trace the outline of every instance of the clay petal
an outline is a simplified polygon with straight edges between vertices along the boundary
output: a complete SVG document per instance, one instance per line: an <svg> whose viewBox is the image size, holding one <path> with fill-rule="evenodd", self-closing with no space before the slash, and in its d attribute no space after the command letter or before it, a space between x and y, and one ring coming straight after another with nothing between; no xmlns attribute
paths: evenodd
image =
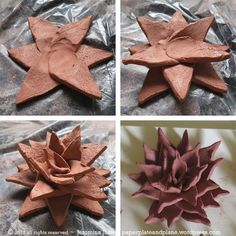
<svg viewBox="0 0 236 236"><path fill-rule="evenodd" d="M210 179L214 170L224 159L225 158L221 158L217 159L209 163L207 169L204 171L203 176L205 178L208 180Z"/></svg>
<svg viewBox="0 0 236 236"><path fill-rule="evenodd" d="M213 196L211 192L210 191L208 192L202 196L201 195L201 199L203 203L204 207L209 207L207 206L216 207L220 207L219 203L215 201Z"/></svg>
<svg viewBox="0 0 236 236"><path fill-rule="evenodd" d="M101 188L104 188L110 185L111 183L112 182L106 179L106 178L96 174L92 172L85 175L88 176L91 182L92 182Z"/></svg>
<svg viewBox="0 0 236 236"><path fill-rule="evenodd" d="M96 99L101 99L102 95L96 83L93 79L87 65L80 58L76 56L75 52L67 47L63 46L58 50L53 51L50 56L49 61L49 72L52 77L57 81L73 89L82 93L91 98Z"/></svg>
<svg viewBox="0 0 236 236"><path fill-rule="evenodd" d="M142 105L149 100L161 94L169 89L169 86L164 79L161 68L157 67L158 68L153 68L149 70L147 75L145 79L138 98L139 105Z"/></svg>
<svg viewBox="0 0 236 236"><path fill-rule="evenodd" d="M81 44L79 48L76 54L77 54L80 59L85 62L86 65L90 68L92 68L101 63L106 61L112 57L114 53L107 51L96 48L91 47L84 44Z"/></svg>
<svg viewBox="0 0 236 236"><path fill-rule="evenodd" d="M181 156L185 153L191 150L192 148L191 144L189 142L188 133L186 129L184 132L181 140L177 147L177 149L179 152Z"/></svg>
<svg viewBox="0 0 236 236"><path fill-rule="evenodd" d="M107 199L107 195L103 192L100 189L97 185L90 181L90 178L86 176L83 176L83 177L76 181L75 183L67 185L61 186L60 185L61 190L72 194L75 195L79 195L79 196L88 198L92 200L96 200L100 201L105 200Z"/></svg>
<svg viewBox="0 0 236 236"><path fill-rule="evenodd" d="M218 186L214 181L210 180L200 180L197 185L198 195L198 197L201 197L202 196L209 191L211 191L219 188L218 187Z"/></svg>
<svg viewBox="0 0 236 236"><path fill-rule="evenodd" d="M140 52L134 54L123 59L123 63L126 65L127 64L133 64L142 65L147 67L150 68L162 66L175 65L179 63L178 61L168 56L162 45L158 44L159 45L152 46Z"/></svg>
<svg viewBox="0 0 236 236"><path fill-rule="evenodd" d="M58 27L55 26L50 22L46 20L42 19L38 17L28 17L28 20L31 31L34 38L36 42L38 48L41 52L46 47L53 38L57 32L58 31Z"/></svg>
<svg viewBox="0 0 236 236"><path fill-rule="evenodd" d="M66 185L73 184L75 181L74 177L59 177L52 175L50 175L49 178L50 181L55 183L59 185Z"/></svg>
<svg viewBox="0 0 236 236"><path fill-rule="evenodd" d="M89 166L107 149L107 145L97 144L90 143L88 144L81 145L81 161L84 165L88 165Z"/></svg>
<svg viewBox="0 0 236 236"><path fill-rule="evenodd" d="M176 60L180 62L192 63L196 63L215 62L224 60L229 58L231 55L227 52L220 49L222 48L217 45L211 44L205 42L194 40L191 38L185 37L181 37L183 38L177 38L168 43L166 51L167 56Z"/></svg>
<svg viewBox="0 0 236 236"><path fill-rule="evenodd" d="M85 37L91 25L92 21L92 16L89 16L85 18L76 22L71 23L63 26L59 29L59 38L63 39L65 38L70 41L73 45L79 45Z"/></svg>
<svg viewBox="0 0 236 236"><path fill-rule="evenodd" d="M102 168L95 168L94 173L98 174L104 177L108 177L110 174L110 170Z"/></svg>
<svg viewBox="0 0 236 236"><path fill-rule="evenodd" d="M144 154L145 160L145 164L155 164L156 160L156 153L154 149L150 148L147 144L143 144Z"/></svg>
<svg viewBox="0 0 236 236"><path fill-rule="evenodd" d="M9 56L16 62L20 65L27 69L28 69L34 65L36 64L39 59L41 54L39 50L37 48L35 43L27 45L25 45L21 46L16 48L8 49Z"/></svg>
<svg viewBox="0 0 236 236"><path fill-rule="evenodd" d="M170 27L168 23L164 22L159 22L147 19L148 18L142 17L137 17L137 20L142 30L145 34L150 44L153 45L157 44L160 40L168 38L172 33L172 29Z"/></svg>
<svg viewBox="0 0 236 236"><path fill-rule="evenodd" d="M96 216L101 217L104 215L104 211L102 207L98 201L92 200L87 198L76 196L74 196L72 200L71 204L77 207L79 207L85 210L91 214Z"/></svg>
<svg viewBox="0 0 236 236"><path fill-rule="evenodd" d="M64 150L64 146L63 144L57 135L54 131L52 131L50 137L50 139L48 145L50 149L57 153L61 155L62 154Z"/></svg>
<svg viewBox="0 0 236 236"><path fill-rule="evenodd" d="M48 198L47 199L47 204L52 216L54 220L54 221L58 227L62 225L68 212L69 207L73 196L71 194L67 194L67 195Z"/></svg>
<svg viewBox="0 0 236 236"><path fill-rule="evenodd" d="M20 219L32 214L33 214L37 212L47 208L47 205L45 201L44 200L40 200L32 201L29 196L27 196L23 204L22 205L22 206L19 213L19 217Z"/></svg>
<svg viewBox="0 0 236 236"><path fill-rule="evenodd" d="M169 22L171 27L173 31L173 32L177 32L176 31L181 29L187 26L188 24L187 22L180 11L178 9L172 16Z"/></svg>
<svg viewBox="0 0 236 236"><path fill-rule="evenodd" d="M139 52L143 51L151 46L150 44L138 44L134 46L133 46L128 49L131 55Z"/></svg>
<svg viewBox="0 0 236 236"><path fill-rule="evenodd" d="M197 21L186 25L186 27L174 32L171 36L169 40L172 40L179 37L187 36L193 39L203 41L209 29L213 23L214 21L214 16L209 16L211 17L206 17L201 19Z"/></svg>
<svg viewBox="0 0 236 236"><path fill-rule="evenodd" d="M30 169L29 168L28 164L24 163L17 165L18 172L26 170Z"/></svg>
<svg viewBox="0 0 236 236"><path fill-rule="evenodd" d="M229 191L222 189L219 187L211 191L212 194L214 198L220 196L220 195L224 195L229 194Z"/></svg>
<svg viewBox="0 0 236 236"><path fill-rule="evenodd" d="M93 167L89 167L82 164L81 163L80 161L75 160L71 160L67 162L70 164L70 172L64 174L62 173L63 174L56 173L58 174L54 174L54 176L61 177L70 177L75 176L73 177L84 175L84 174L92 172L94 169Z"/></svg>
<svg viewBox="0 0 236 236"><path fill-rule="evenodd" d="M204 63L202 64L196 64L194 70L193 78L193 82L199 85L206 87L215 92L222 93L226 93L228 89L227 90L227 86L225 83L218 75L211 64L209 63Z"/></svg>
<svg viewBox="0 0 236 236"><path fill-rule="evenodd" d="M139 173L136 173L128 174L129 178L133 180L139 184L142 185L147 181L147 178L143 172Z"/></svg>
<svg viewBox="0 0 236 236"><path fill-rule="evenodd" d="M150 199L155 200L159 200L161 191L155 188L150 184L147 181L138 191L132 194L132 197L137 197L144 196Z"/></svg>
<svg viewBox="0 0 236 236"><path fill-rule="evenodd" d="M193 69L192 65L186 65L181 64L177 65L164 68L163 70L163 74L165 79L169 84L176 97L181 101L184 101L188 94L191 83L193 73Z"/></svg>
<svg viewBox="0 0 236 236"><path fill-rule="evenodd" d="M161 222L165 219L164 218L161 214L157 214L158 205L158 201L154 201L151 206L149 210L149 216L145 219L145 223L148 224L160 223Z"/></svg>
<svg viewBox="0 0 236 236"><path fill-rule="evenodd" d="M181 156L181 157L187 164L188 168L195 167L199 167L200 163L200 158L199 151L200 145L198 145L200 144L196 145L193 149L188 151Z"/></svg>
<svg viewBox="0 0 236 236"><path fill-rule="evenodd" d="M31 191L30 195L30 199L34 201L36 200L43 199L50 197L60 196L66 194L62 192L53 188L52 186L48 184L44 181L40 180L38 180Z"/></svg>
<svg viewBox="0 0 236 236"><path fill-rule="evenodd" d="M29 142L30 146L34 148L35 149L44 149L46 147L45 143L39 142L33 140L29 140Z"/></svg>
<svg viewBox="0 0 236 236"><path fill-rule="evenodd" d="M37 175L33 173L32 172L30 169L26 169L28 170L23 170L12 176L7 177L5 181L12 182L23 185L27 187L32 188L35 184L37 179Z"/></svg>
<svg viewBox="0 0 236 236"><path fill-rule="evenodd" d="M193 214L185 212L183 212L182 217L184 219L188 221L196 223L200 223L210 226L210 222L208 218L204 217L201 216L197 214Z"/></svg>
<svg viewBox="0 0 236 236"><path fill-rule="evenodd" d="M172 164L172 171L171 175L172 173L173 182L176 184L180 182L185 175L187 171L187 166L186 162L181 159L179 154L180 153L176 152L176 156Z"/></svg>
<svg viewBox="0 0 236 236"><path fill-rule="evenodd" d="M58 83L52 79L48 73L47 55L45 54L40 57L40 61L32 67L30 69L27 74L25 78L22 86L18 95L17 94L16 104L19 104L27 101L42 95L52 90L58 86Z"/></svg>
<svg viewBox="0 0 236 236"><path fill-rule="evenodd" d="M219 146L221 142L219 141L207 147L203 148L202 147L199 151L200 161L200 165L208 164L211 160Z"/></svg>
<svg viewBox="0 0 236 236"><path fill-rule="evenodd" d="M61 138L63 145L64 143L65 148L67 148L73 140L78 138L79 136L80 138L80 125L79 125L74 128L73 129L71 132L65 135Z"/></svg>
<svg viewBox="0 0 236 236"><path fill-rule="evenodd" d="M79 136L73 140L67 147L64 151L62 155L65 160L79 160L77 161L81 160L81 153L80 149L81 143L80 141L81 137Z"/></svg>
<svg viewBox="0 0 236 236"><path fill-rule="evenodd" d="M193 187L186 191L182 192L181 197L182 195L182 199L183 199L192 205L196 206L197 202L198 193L198 189L194 186Z"/></svg>

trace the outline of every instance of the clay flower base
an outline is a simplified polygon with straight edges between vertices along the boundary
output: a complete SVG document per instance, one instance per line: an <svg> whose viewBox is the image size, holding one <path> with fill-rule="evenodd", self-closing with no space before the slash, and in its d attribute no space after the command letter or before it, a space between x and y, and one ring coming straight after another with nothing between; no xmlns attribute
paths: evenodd
<svg viewBox="0 0 236 236"><path fill-rule="evenodd" d="M204 18L192 23L188 24L180 12L176 11L169 22L162 22L150 20L143 17L137 17L138 23L148 39L149 44L143 44L137 45L129 49L132 55L122 60L124 64L133 64L142 65L150 68L138 98L139 106L152 98L166 91L170 88L178 100L182 102L186 99L192 82L206 87L214 92L223 93L227 92L227 87L224 82L218 76L210 62L215 62L224 60L230 57L228 46L212 44L207 43L203 41L208 31L214 20L213 16Z"/></svg>
<svg viewBox="0 0 236 236"><path fill-rule="evenodd" d="M37 17L29 17L28 20L31 31L35 41L35 43L8 50L10 57L18 63L29 70L16 100L16 104L22 103L44 94L52 90L62 84L82 93L87 96L94 99L101 99L102 97L101 93L89 70L98 64L112 57L112 53L110 52L94 48L86 45L82 43L92 23L92 16L90 16L77 22L67 24L59 28L48 21Z"/></svg>
<svg viewBox="0 0 236 236"><path fill-rule="evenodd" d="M72 205L83 209L92 215L103 217L104 211L99 202L106 200L107 196L101 189L111 184L106 178L110 174L109 170L91 167L91 165L106 149L105 145L91 143L87 144L81 145L80 126L77 126L72 132L60 138L53 132L47 132L46 144L29 140L29 146L21 143L18 144L19 151L27 163L18 165L19 172L15 175L9 177L5 180L23 185L31 189L30 193L26 198L20 210L19 218L22 218L42 210L48 208L57 226L62 225L68 212L69 205Z"/></svg>
<svg viewBox="0 0 236 236"><path fill-rule="evenodd" d="M144 222L148 224L155 223L159 223L166 220L169 228L177 221L182 218L188 221L210 225L210 222L204 209L209 206L215 207L219 207L219 203L215 201L216 197L223 194L228 194L229 192L220 188L214 181L210 179L216 166L222 162L223 158L213 160L214 155L220 143L221 142L217 142L208 147L200 148L200 143L193 148L189 142L187 130L184 133L182 139L177 147L173 146L164 135L163 131L159 127L158 132L158 137L157 150L153 150L144 143L145 164L137 164L141 170L141 173L135 174L131 174L128 176L142 186L140 189L131 196L138 197L142 196L154 200L149 210L149 215Z"/></svg>

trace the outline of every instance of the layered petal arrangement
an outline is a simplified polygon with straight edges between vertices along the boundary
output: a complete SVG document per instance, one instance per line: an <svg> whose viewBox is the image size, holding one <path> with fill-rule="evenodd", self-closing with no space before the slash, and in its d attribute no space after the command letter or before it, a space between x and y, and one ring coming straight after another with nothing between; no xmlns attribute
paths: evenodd
<svg viewBox="0 0 236 236"><path fill-rule="evenodd" d="M229 192L223 189L211 179L212 174L216 166L222 162L224 158L214 159L214 155L220 143L221 142L217 142L208 147L200 148L200 143L193 148L189 142L187 130L184 133L182 139L176 147L171 144L160 128L158 130L158 137L157 150L151 149L148 145L144 144L144 150L145 164L137 164L141 170L141 173L129 174L129 177L142 186L137 192L133 193L132 197L145 197L154 201L149 210L149 215L144 222L148 224L155 223L159 223L166 220L169 228L177 221L182 218L188 221L210 225L210 222L205 211L205 207L219 207L220 205L215 199L218 195L228 194Z"/></svg>
<svg viewBox="0 0 236 236"><path fill-rule="evenodd" d="M89 70L98 64L112 57L113 53L88 46L82 43L92 23L92 15L79 21L67 24L59 28L48 21L37 17L29 17L28 20L29 24L35 43L7 50L10 56L10 57L19 64L27 69L29 69L19 93L16 99L16 104L22 103L42 95L56 88L61 84L71 88L93 99L101 99L102 97L101 93Z"/></svg>
<svg viewBox="0 0 236 236"><path fill-rule="evenodd" d="M101 218L105 212L99 202L106 200L107 196L101 189L111 184L110 181L105 178L109 176L110 171L106 169L91 167L92 163L105 151L106 145L90 143L81 145L80 126L76 126L71 133L59 138L55 132L48 132L45 143L29 140L29 145L19 143L18 148L26 163L18 165L18 173L7 178L6 181L17 183L32 189L26 198L20 210L19 217L20 219L48 208L57 226L61 226L65 219L70 205L81 208L93 215Z"/></svg>
<svg viewBox="0 0 236 236"><path fill-rule="evenodd" d="M171 89L178 100L182 102L185 100L188 94L191 82L206 87L211 90L218 93L227 93L227 87L223 80L221 80L210 63L220 61L230 58L229 47L224 45L211 44L204 41L206 35L214 20L213 16L204 18L192 23L187 23L180 11L176 11L169 22L154 21L143 17L137 17L137 21L148 40L149 44L140 44L133 47L129 48L131 55L123 59L123 64L134 64L146 66L149 70L146 77L138 99L139 105L141 105L152 98L157 96L170 89Z"/></svg>

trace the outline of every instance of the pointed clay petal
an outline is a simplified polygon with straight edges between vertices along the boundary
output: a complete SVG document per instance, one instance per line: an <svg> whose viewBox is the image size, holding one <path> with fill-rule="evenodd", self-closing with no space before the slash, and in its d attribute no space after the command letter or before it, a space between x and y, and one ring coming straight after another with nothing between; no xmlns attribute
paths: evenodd
<svg viewBox="0 0 236 236"><path fill-rule="evenodd" d="M39 59L41 53L39 51L36 46L36 44L28 44L30 45L19 46L21 47L13 48L8 50L9 56L16 62L20 65L28 69L34 65L36 64Z"/></svg>
<svg viewBox="0 0 236 236"><path fill-rule="evenodd" d="M80 125L77 125L71 132L65 135L61 138L63 145L64 143L65 148L67 148L73 140L78 138L79 136L80 138Z"/></svg>
<svg viewBox="0 0 236 236"><path fill-rule="evenodd" d="M139 184L142 185L147 181L147 178L143 172L139 173L136 173L128 174L129 178L133 180Z"/></svg>
<svg viewBox="0 0 236 236"><path fill-rule="evenodd" d="M89 29L92 22L92 16L89 16L85 18L76 22L71 23L63 26L59 29L59 38L63 39L64 38L65 38L70 41L73 45L78 45L82 42L86 35Z"/></svg>
<svg viewBox="0 0 236 236"><path fill-rule="evenodd" d="M102 95L96 83L93 79L87 65L78 57L76 55L72 50L65 46L61 46L60 50L56 50L51 53L49 60L49 71L51 76L57 81L73 89L82 93L91 98L96 99L101 99Z"/></svg>
<svg viewBox="0 0 236 236"><path fill-rule="evenodd" d="M188 133L186 129L184 132L181 140L177 147L177 149L179 152L181 156L185 153L191 150L192 148L191 144L189 142Z"/></svg>
<svg viewBox="0 0 236 236"><path fill-rule="evenodd" d="M136 45L128 49L131 55L142 51L150 47L150 44L139 44L137 45Z"/></svg>
<svg viewBox="0 0 236 236"><path fill-rule="evenodd" d="M204 207L209 207L207 206L216 207L220 207L219 203L215 201L211 192L208 192L202 196L201 197L202 202L203 202Z"/></svg>
<svg viewBox="0 0 236 236"><path fill-rule="evenodd" d="M159 192L159 190L155 188L147 182L138 190L138 191L132 194L132 197L136 197L145 196L147 198L154 200L159 200L161 192L160 190Z"/></svg>
<svg viewBox="0 0 236 236"><path fill-rule="evenodd" d="M230 54L227 52L223 50L217 45L195 40L191 38L185 37L181 37L183 38L178 38L168 43L166 51L167 56L174 59L179 61L180 62L195 63L199 63L212 62L221 61L229 58Z"/></svg>
<svg viewBox="0 0 236 236"><path fill-rule="evenodd" d="M59 154L62 154L64 150L64 146L63 144L57 135L54 131L52 131L50 137L49 144L49 148L55 152Z"/></svg>
<svg viewBox="0 0 236 236"><path fill-rule="evenodd" d="M68 162L70 165L70 172L68 173L62 174L56 173L58 174L54 174L54 176L61 177L68 177L84 175L85 174L93 171L95 169L87 166L85 166L79 161L75 160L71 160Z"/></svg>
<svg viewBox="0 0 236 236"><path fill-rule="evenodd" d="M78 137L72 141L64 151L62 155L65 160L79 160L77 161L81 160L81 152L80 148L81 144L80 141L81 137L80 136Z"/></svg>
<svg viewBox="0 0 236 236"><path fill-rule="evenodd" d="M85 144L81 146L81 162L86 165L90 166L107 148L107 146L106 145L98 144L88 143L90 144Z"/></svg>
<svg viewBox="0 0 236 236"><path fill-rule="evenodd" d="M229 191L222 189L219 187L211 191L212 194L214 198L218 196L223 195L229 194Z"/></svg>
<svg viewBox="0 0 236 236"><path fill-rule="evenodd" d="M172 31L168 23L164 22L161 22L150 20L144 17L137 17L137 20L142 30L145 34L150 44L153 45L157 44L160 40L168 38L171 35Z"/></svg>
<svg viewBox="0 0 236 236"><path fill-rule="evenodd" d="M208 164L211 160L219 146L221 142L219 141L207 147L203 148L202 147L199 151L200 161L200 165Z"/></svg>
<svg viewBox="0 0 236 236"><path fill-rule="evenodd" d="M198 190L195 186L193 187L188 190L184 192L182 192L182 199L183 199L192 205L196 206L195 205L197 204Z"/></svg>
<svg viewBox="0 0 236 236"><path fill-rule="evenodd" d="M93 173L89 173L85 175L88 176L91 182L92 182L101 188L104 188L110 185L111 183L112 182L106 179L106 178L96 174L92 172Z"/></svg>
<svg viewBox="0 0 236 236"><path fill-rule="evenodd" d="M166 52L163 47L162 45L154 45L156 46L152 46L147 49L140 52L127 57L124 60L123 58L123 62L126 66L126 64L133 64L142 65L150 68L162 66L175 65L179 63L179 62L174 59L167 56ZM172 47L172 45L168 46L171 47Z"/></svg>
<svg viewBox="0 0 236 236"><path fill-rule="evenodd" d="M31 191L30 196L31 200L36 201L34 200L44 199L49 197L53 197L58 196L66 194L62 192L53 188L52 186L48 185L45 181L39 180L38 180L35 185Z"/></svg>
<svg viewBox="0 0 236 236"><path fill-rule="evenodd" d="M194 167L198 167L200 163L200 159L199 152L200 145L199 144L197 145L191 150L183 154L181 158L187 163L187 165L189 168Z"/></svg>
<svg viewBox="0 0 236 236"><path fill-rule="evenodd" d="M49 176L50 180L51 181L59 185L66 185L73 184L75 181L74 177L59 177L51 175Z"/></svg>
<svg viewBox="0 0 236 236"><path fill-rule="evenodd" d="M198 197L201 197L202 196L209 191L211 191L218 188L218 186L214 181L210 180L206 181L208 180L202 180L198 182L197 187L198 193Z"/></svg>
<svg viewBox="0 0 236 236"><path fill-rule="evenodd" d="M27 216L35 213L47 208L47 205L45 201L44 200L40 200L32 201L29 196L27 196L23 204L22 205L22 206L19 213L19 217L20 219Z"/></svg>
<svg viewBox="0 0 236 236"><path fill-rule="evenodd" d="M161 213L163 209L169 206L173 205L182 200L182 196L181 198L180 194L173 193L169 193L161 192L160 196L158 209L158 213Z"/></svg>
<svg viewBox="0 0 236 236"><path fill-rule="evenodd" d="M85 210L91 214L96 216L101 217L104 215L104 211L102 207L98 201L91 200L86 198L75 196L74 196L71 203L73 205L81 208Z"/></svg>
<svg viewBox="0 0 236 236"><path fill-rule="evenodd" d="M87 46L87 45L82 44L79 48L76 54L77 54L80 59L85 62L86 65L90 68L92 68L101 63L104 62L113 57L113 53L111 52L99 49Z"/></svg>
<svg viewBox="0 0 236 236"><path fill-rule="evenodd" d="M54 220L54 221L58 227L62 225L68 212L69 207L73 196L71 194L67 194L67 195L57 197L47 198L47 204L52 216Z"/></svg>
<svg viewBox="0 0 236 236"><path fill-rule="evenodd" d="M170 88L169 87L169 86L164 79L161 68L153 68L149 70L147 75L144 81L144 83L141 89L138 100L140 106L141 105L142 105L147 101L161 94Z"/></svg>
<svg viewBox="0 0 236 236"><path fill-rule="evenodd" d="M161 214L167 221L168 227L172 227L175 222L180 219L181 216L183 212L183 210L178 207L174 205L167 207L161 212Z"/></svg>
<svg viewBox="0 0 236 236"><path fill-rule="evenodd" d="M208 218L203 217L197 214L192 214L185 212L182 214L182 218L188 221L196 223L200 223L210 226L210 222Z"/></svg>
<svg viewBox="0 0 236 236"><path fill-rule="evenodd" d="M148 146L147 144L143 144L144 153L145 157L145 164L155 164L156 160L156 151Z"/></svg>
<svg viewBox="0 0 236 236"><path fill-rule="evenodd" d="M18 95L17 94L16 104L19 104L27 101L37 97L46 93L52 90L58 86L58 83L52 79L48 73L48 63L47 65L48 60L48 56L49 55L45 54L41 56L39 61L34 65L36 66L31 67L26 76L20 91Z"/></svg>
<svg viewBox="0 0 236 236"><path fill-rule="evenodd" d="M204 171L203 176L205 178L208 180L210 179L214 170L224 159L225 158L220 158L215 160L211 162L210 162L206 170Z"/></svg>
<svg viewBox="0 0 236 236"><path fill-rule="evenodd" d="M165 219L164 218L161 214L157 214L158 206L158 201L154 201L151 206L149 210L149 216L145 219L145 223L148 224L160 223L161 222Z"/></svg>
<svg viewBox="0 0 236 236"><path fill-rule="evenodd" d="M225 83L218 75L215 71L213 67L210 63L205 63L203 64L196 64L194 70L193 78L193 82L199 85L206 87L211 90L215 92L222 93L226 93L228 89L227 90L227 86Z"/></svg>
<svg viewBox="0 0 236 236"><path fill-rule="evenodd" d="M26 169L28 170L23 170L19 172L15 175L7 177L5 181L12 182L23 185L27 187L32 188L35 184L37 177L37 175L33 173L32 172L30 169Z"/></svg>
<svg viewBox="0 0 236 236"><path fill-rule="evenodd" d="M142 170L149 181L150 183L154 183L159 181L161 177L162 169L162 167L157 165L149 164L150 165L144 164L138 164L139 168Z"/></svg>
<svg viewBox="0 0 236 236"><path fill-rule="evenodd" d="M17 165L18 171L18 172L26 170L30 169L29 168L28 164L24 163Z"/></svg>
<svg viewBox="0 0 236 236"><path fill-rule="evenodd" d="M169 22L170 22L170 25L173 31L174 32L183 28L187 26L188 24L187 22L180 11L178 9L172 16Z"/></svg>
<svg viewBox="0 0 236 236"><path fill-rule="evenodd" d="M187 166L186 162L181 159L180 156L178 152L176 152L176 156L173 162L172 167L172 177L175 183L175 181L176 181L175 185L176 184L180 181L182 180L183 176L185 176L185 175L187 171Z"/></svg>
<svg viewBox="0 0 236 236"><path fill-rule="evenodd" d="M163 73L164 77L169 84L176 97L181 101L184 101L188 94L191 83L193 73L193 69L192 65L188 65L178 64L180 65L171 66L163 69Z"/></svg>
<svg viewBox="0 0 236 236"><path fill-rule="evenodd" d="M90 181L90 178L86 176L85 176L81 178L74 183L69 185L60 186L61 190L70 193L74 195L79 195L79 196L88 198L92 200L96 200L100 201L105 200L107 199L107 195L103 192L100 189L97 185Z"/></svg>
<svg viewBox="0 0 236 236"><path fill-rule="evenodd" d="M41 52L47 46L55 35L58 30L59 29L50 22L46 20L42 19L38 17L28 17L28 20L31 31L34 38L36 42L38 48Z"/></svg>
<svg viewBox="0 0 236 236"><path fill-rule="evenodd" d="M213 15L209 17L206 17L197 21L186 25L186 27L178 31L173 33L169 40L173 40L175 38L186 36L187 36L193 39L203 41L209 29L213 23L214 19Z"/></svg>
<svg viewBox="0 0 236 236"><path fill-rule="evenodd" d="M110 170L101 168L95 168L94 173L95 173L104 177L108 177L110 174Z"/></svg>

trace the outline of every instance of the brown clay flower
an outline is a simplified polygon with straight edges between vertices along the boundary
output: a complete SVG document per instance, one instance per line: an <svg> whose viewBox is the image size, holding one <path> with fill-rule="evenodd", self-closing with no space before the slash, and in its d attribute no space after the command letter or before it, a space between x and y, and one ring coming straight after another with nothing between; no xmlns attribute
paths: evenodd
<svg viewBox="0 0 236 236"><path fill-rule="evenodd" d="M173 146L164 135L163 131L159 127L158 132L158 137L157 150L153 150L144 143L145 164L137 164L142 171L137 174L131 174L128 176L142 186L133 196L136 197L142 196L154 200L149 210L149 216L145 219L146 224L159 223L166 220L169 227L173 225L177 221L182 218L188 221L210 225L210 222L204 209L209 206L215 207L219 207L219 203L214 199L220 195L230 193L220 188L211 178L213 172L216 166L222 162L224 158L213 159L220 142L217 142L208 147L200 148L199 144L193 148L189 142L187 130L184 133L182 139L177 147Z"/></svg>
<svg viewBox="0 0 236 236"><path fill-rule="evenodd" d="M106 149L106 145L90 143L81 145L80 126L76 126L71 133L59 138L55 132L48 132L45 144L30 140L28 146L19 142L18 147L19 151L27 163L18 165L19 172L15 175L9 177L5 180L23 185L31 189L30 193L26 198L20 210L19 217L22 218L48 207L57 226L61 226L67 214L69 206L72 205L82 208L93 215L101 217L104 213L103 209L99 202L106 200L108 196L100 189L109 185L111 183L105 178L109 175L110 171L105 169L91 167L91 165Z"/></svg>
<svg viewBox="0 0 236 236"><path fill-rule="evenodd" d="M8 50L10 57L15 61L27 69L29 69L16 100L16 104L22 103L42 95L54 89L62 84L80 92L89 97L96 99L101 99L102 97L101 93L89 70L98 64L112 57L112 53L110 52L88 46L82 43L92 23L92 16L89 16L79 21L65 25L59 28L48 21L37 17L29 17L28 19L30 28L35 41L35 43L11 49Z"/></svg>
<svg viewBox="0 0 236 236"><path fill-rule="evenodd" d="M222 93L227 92L227 87L214 70L210 62L215 62L224 60L230 57L228 46L207 43L203 41L210 27L213 23L214 17L212 16L201 19L193 23L188 23L179 11L176 11L169 22L162 22L150 20L143 17L137 17L137 21L148 40L149 44L140 44L128 49L132 55L123 59L123 64L134 64L146 66L149 70L139 96L139 104L141 105L152 98L164 92L170 88L178 100L184 101L188 94L191 82L204 86L215 92Z"/></svg>

